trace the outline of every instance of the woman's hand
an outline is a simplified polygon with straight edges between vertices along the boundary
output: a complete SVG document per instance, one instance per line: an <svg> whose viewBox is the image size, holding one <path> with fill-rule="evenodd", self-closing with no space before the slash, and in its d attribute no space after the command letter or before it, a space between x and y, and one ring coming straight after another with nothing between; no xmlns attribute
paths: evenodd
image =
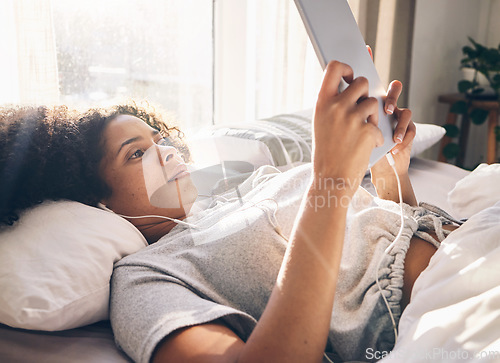
<svg viewBox="0 0 500 363"><path fill-rule="evenodd" d="M411 119L411 111L407 109L401 109L396 106L397 100L401 92L402 86L400 81L393 81L389 87L384 107L386 113L393 113L397 123L394 133L394 141L397 145L392 148L391 152L395 161L395 165L398 175L402 175L407 174L410 161L410 156L413 140L416 134L416 129L415 125ZM381 158L371 169L372 177L382 177L393 176L393 171L386 158Z"/></svg>
<svg viewBox="0 0 500 363"><path fill-rule="evenodd" d="M383 145L383 137L378 127L378 106L376 98L368 97L368 81L362 77L353 79L353 71L348 65L334 61L328 64L318 98L314 115L313 128L313 165L315 182L323 183L328 178L330 182L343 184L348 195L352 196L359 185L366 170L371 152L375 146ZM342 78L350 85L340 94L338 88Z"/></svg>
<svg viewBox="0 0 500 363"><path fill-rule="evenodd" d="M417 205L417 201L412 188L408 173L412 143L416 133L416 128L411 119L411 111L407 109L398 109L397 102L402 90L402 85L400 81L394 80L389 86L384 102L384 111L388 114L393 114L397 122L394 132L394 141L397 145L391 150L395 163L395 168L401 183L403 201L411 205ZM386 158L384 157L375 164L371 169L371 179L377 191L377 195L382 198L399 202L399 198L397 181L393 171ZM373 60L373 54L371 49L367 44L367 49Z"/></svg>
<svg viewBox="0 0 500 363"><path fill-rule="evenodd" d="M395 155L404 150L408 150L408 155L411 148L411 146L416 133L416 128L411 119L412 114L409 109L401 109L397 107L397 102L402 90L402 85L400 81L396 80L390 83L384 102L384 109L387 114L393 114L397 123L394 132L393 140L397 145L390 152Z"/></svg>
<svg viewBox="0 0 500 363"><path fill-rule="evenodd" d="M400 179L402 191L403 201L408 204L413 205L417 205L417 201L412 188L408 173L412 143L416 134L416 128L411 119L411 111L407 109L399 109L397 106L397 101L402 89L402 84L398 81L393 81L390 85L384 102L384 111L389 114L394 114L397 124L394 133L394 141L397 145L391 150L395 163L395 169ZM377 191L377 195L382 198L399 202L398 187L396 178L393 171L386 158L384 157L375 164L371 169L371 180Z"/></svg>

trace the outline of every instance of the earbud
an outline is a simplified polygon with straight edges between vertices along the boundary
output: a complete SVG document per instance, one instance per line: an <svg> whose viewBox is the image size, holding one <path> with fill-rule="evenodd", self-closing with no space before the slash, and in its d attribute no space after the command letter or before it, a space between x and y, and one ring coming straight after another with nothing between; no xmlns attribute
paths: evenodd
<svg viewBox="0 0 500 363"><path fill-rule="evenodd" d="M108 208L103 204L99 202L97 205L97 207L103 210L113 213L115 213L114 211Z"/></svg>
<svg viewBox="0 0 500 363"><path fill-rule="evenodd" d="M386 154L386 158L390 166L393 167L395 166L395 161L391 153L390 152Z"/></svg>

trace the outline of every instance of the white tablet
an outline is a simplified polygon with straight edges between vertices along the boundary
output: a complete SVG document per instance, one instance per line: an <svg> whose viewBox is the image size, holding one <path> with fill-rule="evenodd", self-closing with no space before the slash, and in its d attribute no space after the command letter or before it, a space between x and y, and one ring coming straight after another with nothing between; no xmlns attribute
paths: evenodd
<svg viewBox="0 0 500 363"><path fill-rule="evenodd" d="M379 103L379 126L384 137L384 145L374 149L370 158L369 168L389 151L395 144L393 140L393 116L384 113L382 97L386 94L385 88L381 82L373 62L367 50L366 45L351 11L347 0L294 0L313 46L321 64L324 70L329 61L336 60L347 64L353 68L354 77L365 76L369 82L369 95L378 99Z"/></svg>

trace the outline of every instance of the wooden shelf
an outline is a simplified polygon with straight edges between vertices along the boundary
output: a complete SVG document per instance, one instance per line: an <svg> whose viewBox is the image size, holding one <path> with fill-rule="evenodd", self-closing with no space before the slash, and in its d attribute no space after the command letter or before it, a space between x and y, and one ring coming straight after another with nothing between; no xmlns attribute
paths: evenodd
<svg viewBox="0 0 500 363"><path fill-rule="evenodd" d="M471 108L481 108L489 111L488 118L487 151L487 162L492 163L496 162L496 145L497 145L495 129L498 124L498 114L500 106L499 102L494 100L486 100L476 99L471 101ZM466 116L462 121L459 138L460 151L456 161L457 166L463 167L467 146L467 141L469 133L470 121ZM452 113L451 110L452 105L458 101L468 101L463 94L446 94L438 96L438 101L441 103L449 104L450 106L446 121L446 124L452 125L456 124L458 114ZM446 136L442 139L439 157L439 161L446 161L447 159L443 156L443 148L451 142L451 138Z"/></svg>

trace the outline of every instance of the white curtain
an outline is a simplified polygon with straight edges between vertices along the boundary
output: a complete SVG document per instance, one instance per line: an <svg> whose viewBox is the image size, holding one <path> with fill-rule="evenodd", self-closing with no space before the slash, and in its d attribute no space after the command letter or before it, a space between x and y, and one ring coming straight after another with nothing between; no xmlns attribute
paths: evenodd
<svg viewBox="0 0 500 363"><path fill-rule="evenodd" d="M406 107L408 106L408 95L407 91L409 88L411 64L411 56L413 45L413 32L416 0L379 0L376 28L367 29L367 31L375 32L376 36L374 46L375 50L374 54L375 64L379 73L381 80L387 84L394 79L400 80L404 86L399 105ZM369 14L368 15L375 16L375 14Z"/></svg>
<svg viewBox="0 0 500 363"><path fill-rule="evenodd" d="M38 104L57 103L59 99L59 89L55 40L53 26L50 0L3 0L0 4L1 33L4 52L0 58L0 64L2 79L2 84L0 88L0 104L11 103L23 103Z"/></svg>
<svg viewBox="0 0 500 363"><path fill-rule="evenodd" d="M14 16L14 0L3 0L0 4L0 47L1 51L0 56L0 104L11 103L15 103L19 102L19 86L17 62L17 55L16 26Z"/></svg>
<svg viewBox="0 0 500 363"><path fill-rule="evenodd" d="M247 86L254 87L255 97L255 118L260 118L286 112L291 112L307 108L313 107L321 81L323 73L293 1L285 0L270 1L266 0L255 0L250 3L255 9L253 13L253 19L248 19L253 23L252 28L253 32L247 35L254 38L253 44L255 75L255 83Z"/></svg>

